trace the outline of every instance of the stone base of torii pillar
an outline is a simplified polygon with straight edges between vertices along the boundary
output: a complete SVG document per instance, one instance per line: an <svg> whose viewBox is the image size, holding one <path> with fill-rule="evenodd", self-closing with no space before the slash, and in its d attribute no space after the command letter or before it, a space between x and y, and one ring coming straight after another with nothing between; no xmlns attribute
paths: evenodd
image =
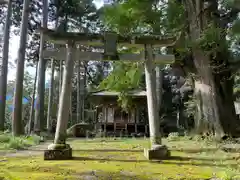
<svg viewBox="0 0 240 180"><path fill-rule="evenodd" d="M149 160L160 160L169 159L171 153L170 152L167 147L168 146L162 145L155 145L150 148L152 149L144 149L144 156Z"/></svg>
<svg viewBox="0 0 240 180"><path fill-rule="evenodd" d="M44 151L44 160L68 160L72 159L72 147L71 149L70 145L66 144L52 144L50 145L49 145L48 149Z"/></svg>

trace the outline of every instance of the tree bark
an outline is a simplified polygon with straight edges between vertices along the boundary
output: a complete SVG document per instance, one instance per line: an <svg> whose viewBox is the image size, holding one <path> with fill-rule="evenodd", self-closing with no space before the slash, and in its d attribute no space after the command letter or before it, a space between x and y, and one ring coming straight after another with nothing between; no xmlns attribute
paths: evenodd
<svg viewBox="0 0 240 180"><path fill-rule="evenodd" d="M72 126L73 125L72 116L72 90L70 93L70 98L69 96L70 100L69 113L69 117L70 125Z"/></svg>
<svg viewBox="0 0 240 180"><path fill-rule="evenodd" d="M65 144L66 138L66 131L69 118L70 97L71 93L72 85L72 80L74 64L73 55L73 50L74 42L70 42L68 43L67 54L66 62L65 64L63 78L62 90L59 103L59 108L57 120L57 126L55 135L54 144Z"/></svg>
<svg viewBox="0 0 240 180"><path fill-rule="evenodd" d="M146 45L146 55L145 72L146 87L147 97L148 114L149 126L150 135L151 145L153 146L157 145L161 145L162 141L161 143L160 123L158 113L157 114L158 110L156 104L157 104L156 85L156 71L154 65L153 58L153 54L151 45Z"/></svg>
<svg viewBox="0 0 240 180"><path fill-rule="evenodd" d="M20 45L18 50L18 54L16 75L16 79L13 104L14 109L13 111L12 128L12 132L13 136L17 136L22 134L24 133L22 123L22 101L23 89L24 69L25 56L27 39L28 19L30 10L29 8L30 4L30 0L24 0L23 10L22 14L22 18L20 36Z"/></svg>
<svg viewBox="0 0 240 180"><path fill-rule="evenodd" d="M80 84L81 78L80 80L81 76L80 78L81 74L80 76L80 62L81 61L77 60L77 123L80 123L82 116L81 118L82 114L81 107L82 102L81 104L80 90L81 86Z"/></svg>
<svg viewBox="0 0 240 180"><path fill-rule="evenodd" d="M6 21L4 29L4 38L2 62L1 67L2 65L2 70L0 73L0 131L4 131L5 117L6 98L7 86L8 65L8 59L9 47L10 29L12 23L11 19L12 13L12 0L9 0L8 3L8 7L7 12Z"/></svg>
<svg viewBox="0 0 240 180"><path fill-rule="evenodd" d="M207 53L203 48L198 45L192 48L193 60L195 66L197 70L198 80L197 85L195 82L195 92L197 95L199 104L198 105L198 113L200 119L197 120L201 132L205 131L206 132L212 133L216 136L221 138L225 134L237 136L238 132L237 128L239 123L235 114L235 110L232 95L231 72L227 61L229 57L227 57L227 46L224 52L217 52L215 57L211 54ZM218 24L213 16L214 12L218 12L218 0L206 1L207 2L195 0L194 1L190 0L185 0L184 2L188 16L189 30L189 36L192 41L196 41L202 37L202 33L209 28L210 23L217 28L223 28L218 26ZM224 65L226 71L222 72L214 72L213 62L216 67ZM221 42L224 44L226 41L226 37L223 30L221 37Z"/></svg>
<svg viewBox="0 0 240 180"><path fill-rule="evenodd" d="M87 78L86 74L86 70L84 67L83 78L82 88L80 88L80 92L83 92L79 94L82 96L81 110L82 108L81 119L84 123L85 121L85 102L86 90Z"/></svg>
<svg viewBox="0 0 240 180"><path fill-rule="evenodd" d="M36 90L37 88L36 105L35 113L34 124L34 133L38 134L42 131L44 131L44 128L46 124L45 121L44 112L44 108L45 90L45 74L46 60L43 60L41 63L39 60L38 72L38 76L37 85Z"/></svg>
<svg viewBox="0 0 240 180"><path fill-rule="evenodd" d="M34 133L39 133L40 131L44 131L45 126L46 128L46 123L44 115L44 104L45 86L45 71L46 61L43 57L43 52L45 48L45 39L43 34L41 34L40 40L39 59L39 64L38 69L39 67L38 73L37 90L37 94L36 103L37 107L35 113L35 114ZM42 24L43 28L47 28L48 16L48 0L43 0L43 13Z"/></svg>
<svg viewBox="0 0 240 180"><path fill-rule="evenodd" d="M48 105L47 120L47 129L49 133L51 131L52 114L53 97L54 83L54 74L55 68L54 59L52 59L51 62L51 78L49 90Z"/></svg>
<svg viewBox="0 0 240 180"><path fill-rule="evenodd" d="M35 75L34 84L32 97L31 101L32 99L31 104L30 115L28 125L27 131L29 131L26 133L30 134L33 129L34 121L34 107L35 101L36 85L37 81L38 69L38 61L36 64L36 68Z"/></svg>

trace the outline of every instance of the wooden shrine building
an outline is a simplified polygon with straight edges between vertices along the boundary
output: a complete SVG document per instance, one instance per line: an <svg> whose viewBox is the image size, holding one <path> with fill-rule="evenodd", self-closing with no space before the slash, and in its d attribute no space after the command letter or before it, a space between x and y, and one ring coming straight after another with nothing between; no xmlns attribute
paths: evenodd
<svg viewBox="0 0 240 180"><path fill-rule="evenodd" d="M133 105L131 109L126 112L119 106L118 102L118 98L119 92L103 91L91 93L90 97L91 101L97 109L96 128L101 130L106 133L114 133L116 136L120 133L128 134L129 135L133 133L139 134L139 133L143 134L148 135L148 122L147 109L146 92L139 90L136 90L129 92L129 96L131 96Z"/></svg>

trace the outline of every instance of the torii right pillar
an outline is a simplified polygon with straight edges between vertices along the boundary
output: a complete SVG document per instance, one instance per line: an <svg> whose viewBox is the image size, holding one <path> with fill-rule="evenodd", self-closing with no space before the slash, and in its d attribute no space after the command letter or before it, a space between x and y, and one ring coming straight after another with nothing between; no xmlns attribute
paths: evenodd
<svg viewBox="0 0 240 180"><path fill-rule="evenodd" d="M148 110L149 128L150 135L151 147L150 149L144 149L144 154L147 159L152 160L157 160L166 159L170 156L170 152L166 146L162 144L160 128L160 120L158 114L157 98L156 83L156 68L153 55L152 46L153 45L145 45L145 79L146 83L147 101Z"/></svg>

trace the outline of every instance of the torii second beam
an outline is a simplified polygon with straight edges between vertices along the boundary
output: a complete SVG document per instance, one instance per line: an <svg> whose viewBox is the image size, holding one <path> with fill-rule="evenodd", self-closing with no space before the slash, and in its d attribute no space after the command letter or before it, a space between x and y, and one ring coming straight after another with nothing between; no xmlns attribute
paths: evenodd
<svg viewBox="0 0 240 180"><path fill-rule="evenodd" d="M138 62L144 61L145 57L144 53L137 53L139 54L131 53L123 53L125 54L120 53L118 54L119 58L120 59L113 60L115 59L107 59L104 55L104 53L96 52L86 52L80 51L76 49L74 52L75 60L84 61L119 61ZM67 52L66 48L62 48L58 50L50 50L46 49L43 53L44 58L47 59L53 58L57 60L64 60L66 57ZM156 63L159 64L165 63L168 64L173 63L175 59L174 55L168 55L154 54L154 58Z"/></svg>

